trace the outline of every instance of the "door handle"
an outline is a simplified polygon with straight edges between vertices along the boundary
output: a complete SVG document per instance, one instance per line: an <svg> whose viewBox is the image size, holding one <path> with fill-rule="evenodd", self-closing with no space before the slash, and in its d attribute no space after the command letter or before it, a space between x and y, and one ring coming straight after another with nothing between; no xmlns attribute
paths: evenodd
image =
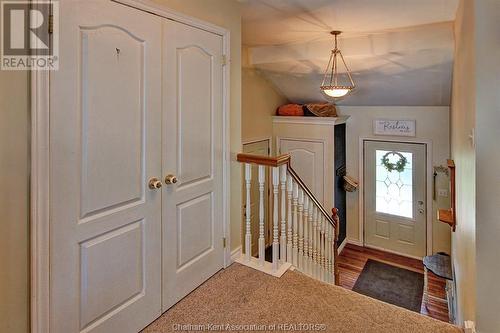
<svg viewBox="0 0 500 333"><path fill-rule="evenodd" d="M165 177L165 184L169 185L173 184L176 184L178 181L177 177L174 175L170 174Z"/></svg>
<svg viewBox="0 0 500 333"><path fill-rule="evenodd" d="M156 190L161 188L162 187L162 183L158 178L154 177L149 180L148 187L153 190Z"/></svg>
<svg viewBox="0 0 500 333"><path fill-rule="evenodd" d="M419 213L422 214L426 213L425 212L425 210L421 208L420 210L419 208Z"/></svg>

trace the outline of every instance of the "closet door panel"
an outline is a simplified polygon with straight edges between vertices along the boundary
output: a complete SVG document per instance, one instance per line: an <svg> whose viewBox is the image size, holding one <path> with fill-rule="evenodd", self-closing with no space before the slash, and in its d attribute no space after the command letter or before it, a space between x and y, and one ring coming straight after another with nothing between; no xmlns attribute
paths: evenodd
<svg viewBox="0 0 500 333"><path fill-rule="evenodd" d="M165 186L163 200L163 310L166 310L223 267L223 209L222 200L223 104L222 57L223 41L221 36L173 21L164 20L163 81L163 176L173 175L177 181Z"/></svg>
<svg viewBox="0 0 500 333"><path fill-rule="evenodd" d="M161 18L109 1L60 1L60 69L50 73L50 278L50 332L59 333L88 332L138 332L161 314L161 192L148 189L148 179L161 175L161 40Z"/></svg>

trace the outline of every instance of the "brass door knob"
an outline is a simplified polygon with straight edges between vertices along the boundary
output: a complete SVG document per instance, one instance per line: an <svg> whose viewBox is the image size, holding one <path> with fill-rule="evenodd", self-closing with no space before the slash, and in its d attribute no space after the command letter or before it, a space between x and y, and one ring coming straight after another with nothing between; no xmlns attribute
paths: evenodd
<svg viewBox="0 0 500 333"><path fill-rule="evenodd" d="M168 185L177 183L177 181L178 181L176 176L171 174L170 174L165 177L165 183Z"/></svg>
<svg viewBox="0 0 500 333"><path fill-rule="evenodd" d="M162 187L162 183L159 179L155 177L156 178L151 178L148 185L150 189L154 190L155 189L160 189Z"/></svg>

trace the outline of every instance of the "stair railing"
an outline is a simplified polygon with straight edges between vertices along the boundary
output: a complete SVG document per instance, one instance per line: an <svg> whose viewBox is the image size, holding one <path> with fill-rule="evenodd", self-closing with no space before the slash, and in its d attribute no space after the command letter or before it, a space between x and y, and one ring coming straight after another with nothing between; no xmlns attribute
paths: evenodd
<svg viewBox="0 0 500 333"><path fill-rule="evenodd" d="M288 153L275 157L246 154L237 154L237 161L244 164L245 173L245 223L244 254L239 262L260 270L279 276L292 265L298 270L314 278L327 283L339 284L339 278L337 261L338 251L337 245L339 220L336 207L332 209L331 216L291 166L291 157ZM259 233L258 240L258 255L255 259L252 255L251 191L253 166L258 168L259 203L258 226ZM270 265L265 260L265 218L267 213L264 209L266 178L266 168L269 168L272 175L270 201L272 205L272 261Z"/></svg>

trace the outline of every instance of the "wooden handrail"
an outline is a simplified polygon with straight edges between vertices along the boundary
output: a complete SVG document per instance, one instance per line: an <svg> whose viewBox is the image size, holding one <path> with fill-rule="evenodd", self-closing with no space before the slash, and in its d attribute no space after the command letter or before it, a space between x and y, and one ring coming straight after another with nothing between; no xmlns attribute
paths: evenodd
<svg viewBox="0 0 500 333"><path fill-rule="evenodd" d="M293 179L297 182L302 189L318 208L320 211L331 225L336 229L337 229L337 224L336 222L319 201L314 195L312 192L303 181L297 173L291 166L289 162L288 165L288 170Z"/></svg>
<svg viewBox="0 0 500 333"><path fill-rule="evenodd" d="M239 153L237 157L237 161L245 164L245 176L247 196L246 213L246 224L245 245L246 263L251 261L251 242L250 199L251 164L273 167L274 208L273 215L274 228L273 253L289 253L284 249L295 250L297 255L305 258L318 264L318 258L317 247L326 245L327 237L331 248L320 250L327 253L323 263L319 263L327 272L333 270L333 275L328 278L321 277L321 273L308 272L312 274L319 274L319 279L329 281L333 278L335 284L339 285L338 251L339 225L338 208L333 208L330 214L312 192L292 167L290 154L284 154L276 157ZM312 207L316 207L324 218L333 228L325 231L325 225L313 232L320 232L321 236L306 235L306 241L299 239L296 230L294 235L292 245L292 207L292 185L293 189L293 205L298 205L299 211L294 207L293 228L297 229L297 212L300 216L298 224L312 223ZM278 188L280 182L282 193L281 209L282 237L285 233L285 191L288 191L288 211L289 229L288 244L285 244L286 236L279 243L278 238ZM259 260L264 263L263 205L261 204L259 210L260 221ZM264 180L263 168L259 168L260 199L262 204ZM273 270L278 271L278 257L273 255ZM287 258L280 258L290 263L297 264L293 256L287 256ZM324 237L323 245L317 243L319 237ZM309 201L302 201L304 193ZM301 265L299 260L298 269L304 269ZM297 186L301 188L301 192L296 192ZM283 247L279 250L274 248L279 245ZM316 252L311 252L314 245ZM317 225L315 221L313 225L315 229ZM302 220L302 212L305 220ZM308 238L310 243L306 243ZM311 270L305 266L307 270Z"/></svg>
<svg viewBox="0 0 500 333"><path fill-rule="evenodd" d="M275 157L269 156L251 154L239 153L237 156L237 161L243 163L248 163L252 164L268 166L273 167L278 167L286 164L288 165L287 169L292 177L298 184L302 189L318 208L322 214L333 227L337 230L337 224L320 202L314 195L297 173L291 166L291 154L283 154Z"/></svg>
<svg viewBox="0 0 500 333"><path fill-rule="evenodd" d="M291 157L290 154L283 154L276 157L241 153L237 155L237 161L243 163L248 163L267 166L274 167L278 167L289 163Z"/></svg>

